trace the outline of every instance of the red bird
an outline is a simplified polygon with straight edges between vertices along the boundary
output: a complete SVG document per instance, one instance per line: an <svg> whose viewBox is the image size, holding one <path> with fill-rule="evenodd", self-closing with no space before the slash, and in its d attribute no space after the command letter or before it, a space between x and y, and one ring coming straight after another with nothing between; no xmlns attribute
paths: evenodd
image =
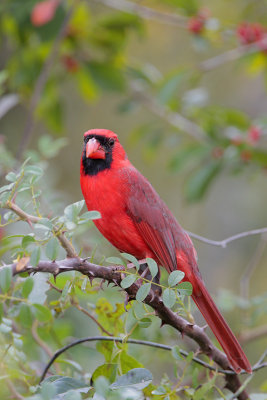
<svg viewBox="0 0 267 400"><path fill-rule="evenodd" d="M177 269L182 270L185 274L185 280L191 282L193 289L192 297L197 306L224 350L234 370L238 373L243 369L251 374L251 367L240 345L209 294L202 279L197 263L196 252L190 238L185 232L151 185L130 162L116 134L111 131L103 129L88 130L84 135L84 145L81 160L80 179L82 191L88 210L98 210L101 214L101 218L93 222L106 239L120 251L134 255L139 261L148 257L153 258L160 265L166 268L169 273Z"/></svg>

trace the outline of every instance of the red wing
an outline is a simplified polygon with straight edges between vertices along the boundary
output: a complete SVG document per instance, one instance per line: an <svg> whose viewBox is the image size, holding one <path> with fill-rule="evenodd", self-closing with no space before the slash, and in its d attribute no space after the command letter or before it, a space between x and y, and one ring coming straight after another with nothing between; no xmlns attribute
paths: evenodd
<svg viewBox="0 0 267 400"><path fill-rule="evenodd" d="M187 237L178 223L165 204L150 184L136 169L127 172L127 183L131 187L127 203L127 211L134 223L141 236L163 266L167 269L169 273L177 268L177 264L176 253L182 243L187 241ZM186 247L192 247L191 240L190 244L184 243Z"/></svg>

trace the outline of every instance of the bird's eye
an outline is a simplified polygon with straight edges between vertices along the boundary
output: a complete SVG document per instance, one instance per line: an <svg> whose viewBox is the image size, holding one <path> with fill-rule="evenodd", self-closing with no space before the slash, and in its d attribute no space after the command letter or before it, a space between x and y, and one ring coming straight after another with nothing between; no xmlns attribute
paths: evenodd
<svg viewBox="0 0 267 400"><path fill-rule="evenodd" d="M109 138L109 145L112 146L114 145L115 141L112 137L110 140Z"/></svg>

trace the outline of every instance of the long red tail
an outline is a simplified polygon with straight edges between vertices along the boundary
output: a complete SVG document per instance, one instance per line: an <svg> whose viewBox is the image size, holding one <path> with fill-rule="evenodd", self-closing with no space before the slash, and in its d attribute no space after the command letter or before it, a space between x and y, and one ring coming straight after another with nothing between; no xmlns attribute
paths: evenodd
<svg viewBox="0 0 267 400"><path fill-rule="evenodd" d="M252 372L250 363L249 362L239 343L230 328L221 314L207 290L202 280L198 279L196 285L198 286L194 289L192 297L197 306L211 329L222 347L228 358L234 370L239 374L242 368L249 373Z"/></svg>

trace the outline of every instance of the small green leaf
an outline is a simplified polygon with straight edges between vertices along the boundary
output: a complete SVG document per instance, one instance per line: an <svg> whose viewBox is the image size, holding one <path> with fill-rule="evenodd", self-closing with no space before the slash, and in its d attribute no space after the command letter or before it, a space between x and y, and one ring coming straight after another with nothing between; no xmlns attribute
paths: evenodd
<svg viewBox="0 0 267 400"><path fill-rule="evenodd" d="M151 287L151 283L145 283L139 288L136 294L136 299L138 302L142 302L146 298L149 293Z"/></svg>
<svg viewBox="0 0 267 400"><path fill-rule="evenodd" d="M14 182L17 180L17 175L13 172L9 172L5 177L7 181Z"/></svg>
<svg viewBox="0 0 267 400"><path fill-rule="evenodd" d="M177 360L183 360L183 356L181 355L180 350L178 346L174 346L172 349L172 356Z"/></svg>
<svg viewBox="0 0 267 400"><path fill-rule="evenodd" d="M137 277L133 274L130 274L124 278L121 282L121 287L125 289L129 287L133 284Z"/></svg>
<svg viewBox="0 0 267 400"><path fill-rule="evenodd" d="M157 263L151 258L146 258L146 261L148 265L152 278L153 279L157 274L159 270L158 267Z"/></svg>
<svg viewBox="0 0 267 400"><path fill-rule="evenodd" d="M101 216L100 212L96 211L88 211L84 213L80 216L78 223L78 224L82 224L92 220L99 219L101 218Z"/></svg>
<svg viewBox="0 0 267 400"><path fill-rule="evenodd" d="M109 257L105 259L105 261L111 264L122 265L125 263L118 257Z"/></svg>
<svg viewBox="0 0 267 400"><path fill-rule="evenodd" d="M34 267L39 263L41 252L40 247L35 247L30 257L30 265Z"/></svg>
<svg viewBox="0 0 267 400"><path fill-rule="evenodd" d="M70 222L75 222L83 207L85 203L84 199L80 201L76 202L67 206L64 210L64 214L67 220L72 221Z"/></svg>
<svg viewBox="0 0 267 400"><path fill-rule="evenodd" d="M192 295L193 289L192 284L189 282L183 282L177 286L177 290L179 294L180 295L184 295L188 296Z"/></svg>
<svg viewBox="0 0 267 400"><path fill-rule="evenodd" d="M185 273L179 270L177 270L172 272L171 272L168 278L168 284L170 287L174 287L175 286L184 278L185 274Z"/></svg>
<svg viewBox="0 0 267 400"><path fill-rule="evenodd" d="M25 298L27 298L31 292L33 288L34 284L34 281L32 277L28 277L24 282L22 288L22 296Z"/></svg>
<svg viewBox="0 0 267 400"><path fill-rule="evenodd" d="M28 245L34 243L35 241L34 237L30 235L27 235L23 237L21 245L22 245L22 248L26 249Z"/></svg>
<svg viewBox="0 0 267 400"><path fill-rule="evenodd" d="M42 176L43 174L43 169L40 167L36 165L29 165L27 166L26 166L24 170L26 175L27 174L37 176Z"/></svg>
<svg viewBox="0 0 267 400"><path fill-rule="evenodd" d="M152 393L154 395L162 395L166 394L166 389L162 386L157 387L154 391L153 389Z"/></svg>
<svg viewBox="0 0 267 400"><path fill-rule="evenodd" d="M121 256L135 265L136 269L139 270L140 265L138 261L135 257L130 254L126 253L121 253Z"/></svg>
<svg viewBox="0 0 267 400"><path fill-rule="evenodd" d="M145 328L146 328L150 326L152 322L150 318L143 318L139 320L138 323L140 327Z"/></svg>
<svg viewBox="0 0 267 400"><path fill-rule="evenodd" d="M171 308L173 307L176 301L176 295L174 291L174 290L168 288L164 290L162 298L163 302L166 307Z"/></svg>
<svg viewBox="0 0 267 400"><path fill-rule="evenodd" d="M37 320L41 322L47 322L52 319L52 315L50 309L40 304L34 304L34 314Z"/></svg>
<svg viewBox="0 0 267 400"><path fill-rule="evenodd" d="M152 381L153 377L150 371L146 369L142 368L134 368L125 374L117 378L117 380L110 386L112 390L127 387L135 388L136 389L141 390L148 386Z"/></svg>
<svg viewBox="0 0 267 400"><path fill-rule="evenodd" d="M45 252L47 256L50 260L56 260L58 253L59 249L59 245L57 240L54 236L47 244L45 250Z"/></svg>
<svg viewBox="0 0 267 400"><path fill-rule="evenodd" d="M222 165L220 161L212 161L206 165L202 168L197 170L187 181L186 188L186 196L189 201L195 201L200 199L203 197L212 181L221 169Z"/></svg>
<svg viewBox="0 0 267 400"><path fill-rule="evenodd" d="M0 286L3 292L6 293L9 289L11 284L12 276L12 270L10 267L6 266L0 268Z"/></svg>

